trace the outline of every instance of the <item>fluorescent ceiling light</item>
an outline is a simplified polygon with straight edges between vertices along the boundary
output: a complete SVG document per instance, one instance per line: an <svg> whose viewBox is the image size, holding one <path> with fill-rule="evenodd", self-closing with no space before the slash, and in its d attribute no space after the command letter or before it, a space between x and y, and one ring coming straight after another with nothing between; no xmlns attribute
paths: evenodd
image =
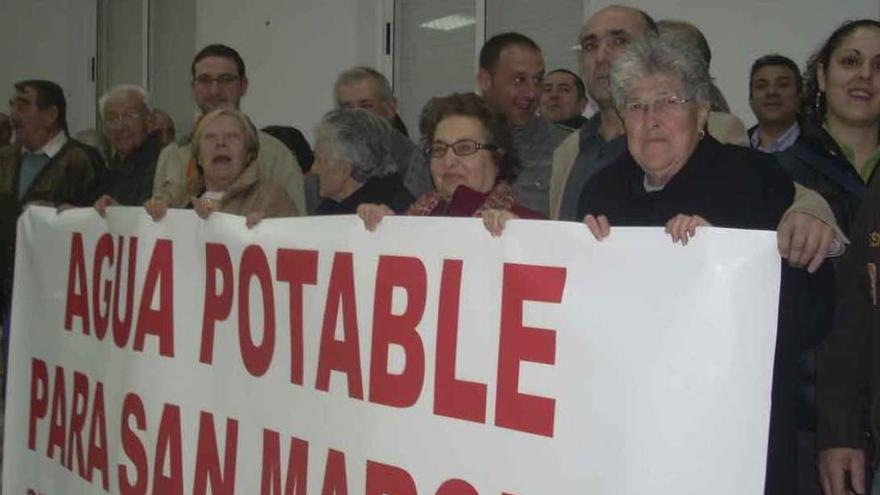
<svg viewBox="0 0 880 495"><path fill-rule="evenodd" d="M420 27L442 31L450 31L475 24L475 18L471 16L460 14L455 14L435 19L421 24Z"/></svg>

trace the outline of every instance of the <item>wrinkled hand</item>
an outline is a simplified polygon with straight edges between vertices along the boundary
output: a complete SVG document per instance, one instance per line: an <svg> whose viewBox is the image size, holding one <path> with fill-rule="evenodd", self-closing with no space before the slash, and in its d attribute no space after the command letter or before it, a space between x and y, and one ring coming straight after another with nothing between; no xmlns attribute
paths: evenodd
<svg viewBox="0 0 880 495"><path fill-rule="evenodd" d="M246 227L250 229L256 226L265 216L265 212L252 212L247 215L245 221Z"/></svg>
<svg viewBox="0 0 880 495"><path fill-rule="evenodd" d="M112 206L117 206L118 202L109 195L105 194L95 201L93 207L102 218L106 217L106 208Z"/></svg>
<svg viewBox="0 0 880 495"><path fill-rule="evenodd" d="M199 217L206 220L210 215L212 213L217 210L219 205L216 200L205 198L196 198L191 198L191 202L195 211Z"/></svg>
<svg viewBox="0 0 880 495"><path fill-rule="evenodd" d="M697 215L692 215L678 214L667 222L665 226L666 233L670 234L674 243L679 242L683 245L687 245L689 238L694 237L696 232L696 227L701 226L711 226L711 224L703 218Z"/></svg>
<svg viewBox="0 0 880 495"><path fill-rule="evenodd" d="M364 223L365 227L368 231L374 231L378 225L385 216L393 216L394 212L387 206L383 204L371 204L365 203L358 206L357 211L357 215L361 218Z"/></svg>
<svg viewBox="0 0 880 495"><path fill-rule="evenodd" d="M819 476L822 489L825 495L850 495L854 493L865 495L866 491L865 480L865 454L861 449L843 448L831 448L820 451L818 460ZM852 491L845 486L845 473L850 475Z"/></svg>
<svg viewBox="0 0 880 495"><path fill-rule="evenodd" d="M809 214L792 211L783 216L777 229L777 237L778 249L782 258L788 260L789 265L798 268L807 267L808 273L815 273L819 268L827 256L833 240L836 236L834 229L823 221Z"/></svg>
<svg viewBox="0 0 880 495"><path fill-rule="evenodd" d="M159 197L155 197L146 201L144 205L147 214L151 216L154 221L158 222L165 216L169 207L169 200Z"/></svg>
<svg viewBox="0 0 880 495"><path fill-rule="evenodd" d="M483 211L481 214L484 225L493 237L498 237L502 234L507 220L520 218L510 211L497 209L489 209Z"/></svg>
<svg viewBox="0 0 880 495"><path fill-rule="evenodd" d="M606 216L602 215L594 216L589 214L584 217L583 222L585 224L596 239L596 240L601 241L610 234L610 225Z"/></svg>

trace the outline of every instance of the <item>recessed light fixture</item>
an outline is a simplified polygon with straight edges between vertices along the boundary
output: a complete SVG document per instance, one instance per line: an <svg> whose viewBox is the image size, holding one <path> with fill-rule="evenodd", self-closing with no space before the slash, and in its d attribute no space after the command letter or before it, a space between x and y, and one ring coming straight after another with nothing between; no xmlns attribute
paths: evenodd
<svg viewBox="0 0 880 495"><path fill-rule="evenodd" d="M450 31L475 24L475 18L471 16L462 14L455 14L431 20L421 24L420 27L428 29L432 29L442 31Z"/></svg>

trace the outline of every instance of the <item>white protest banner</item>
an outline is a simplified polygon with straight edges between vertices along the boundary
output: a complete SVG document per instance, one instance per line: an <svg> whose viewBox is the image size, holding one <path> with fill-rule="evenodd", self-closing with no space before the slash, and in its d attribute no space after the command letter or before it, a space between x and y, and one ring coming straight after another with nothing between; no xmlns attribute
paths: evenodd
<svg viewBox="0 0 880 495"><path fill-rule="evenodd" d="M371 234L356 217L266 220L249 231L242 218L218 214L203 222L192 211L174 211L156 224L140 209L112 208L104 221L92 210L27 209L19 224L3 467L4 494L303 494L485 495L701 493L762 494L780 270L774 234L702 228L688 246L673 245L662 229L614 229L607 241L595 242L582 224L512 221L501 238L492 238L477 219L388 218Z"/></svg>

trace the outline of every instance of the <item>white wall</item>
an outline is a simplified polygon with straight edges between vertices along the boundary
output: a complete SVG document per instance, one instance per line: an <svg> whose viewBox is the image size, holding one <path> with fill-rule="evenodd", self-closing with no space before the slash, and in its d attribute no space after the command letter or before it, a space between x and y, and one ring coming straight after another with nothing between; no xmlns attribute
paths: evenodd
<svg viewBox="0 0 880 495"><path fill-rule="evenodd" d="M210 43L225 43L237 49L245 60L250 86L242 106L258 127L275 124L296 126L311 140L314 127L326 111L333 107L332 86L339 72L354 65L377 65L380 34L378 15L379 2L372 0L263 0L256 2L244 2L240 0L196 0L196 48Z"/></svg>
<svg viewBox="0 0 880 495"><path fill-rule="evenodd" d="M643 9L656 19L671 19L686 20L697 25L707 37L713 52L712 73L731 107L731 111L742 119L747 126L753 125L755 120L748 103L748 77L752 62L760 56L773 52L781 53L793 59L803 69L806 60L839 24L848 19L865 17L877 19L880 14L880 0L643 0L636 2L605 0L589 0L588 14L610 4L627 3Z"/></svg>
<svg viewBox="0 0 880 495"><path fill-rule="evenodd" d="M90 78L89 57L94 56L96 44L96 0L0 0L0 59L4 68L0 73L0 95L3 103L0 107L4 113L8 112L7 100L14 92L13 83L25 79L47 79L57 82L64 89L68 105L68 122L71 133L95 126L95 87Z"/></svg>

